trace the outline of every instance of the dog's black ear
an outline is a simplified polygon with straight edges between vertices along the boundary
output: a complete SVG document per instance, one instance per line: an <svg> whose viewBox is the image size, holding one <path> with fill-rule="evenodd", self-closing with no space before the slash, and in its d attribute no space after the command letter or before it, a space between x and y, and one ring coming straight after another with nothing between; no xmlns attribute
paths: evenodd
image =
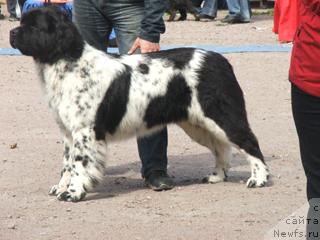
<svg viewBox="0 0 320 240"><path fill-rule="evenodd" d="M60 54L65 58L70 59L76 59L80 57L82 53L84 42L82 37L72 21L67 14L67 13L58 8L54 6L47 7L56 14L48 14L47 24L48 24L47 28L49 33L54 32L55 37L57 46L56 52Z"/></svg>
<svg viewBox="0 0 320 240"><path fill-rule="evenodd" d="M51 6L32 10L31 10L23 15L21 20L21 24L16 33L11 38L12 45L17 48L25 55L34 57L34 59L42 63L52 64L61 59L69 60L72 61L78 59L82 54L84 46L84 41L76 27L66 13L56 7Z"/></svg>
<svg viewBox="0 0 320 240"><path fill-rule="evenodd" d="M82 37L77 29L67 14L56 6L50 6L43 9L44 14L40 15L45 18L39 24L42 30L40 34L40 39L37 41L40 45L41 53L38 59L42 62L47 63L53 63L60 59L71 60L75 60L79 58L82 54L84 46L84 42Z"/></svg>
<svg viewBox="0 0 320 240"><path fill-rule="evenodd" d="M61 52L61 53L65 53L65 57L71 59L78 59L82 54L83 49L84 45L84 41L78 30L75 25L71 22L60 22L61 25L57 27L57 37L58 47L60 48Z"/></svg>

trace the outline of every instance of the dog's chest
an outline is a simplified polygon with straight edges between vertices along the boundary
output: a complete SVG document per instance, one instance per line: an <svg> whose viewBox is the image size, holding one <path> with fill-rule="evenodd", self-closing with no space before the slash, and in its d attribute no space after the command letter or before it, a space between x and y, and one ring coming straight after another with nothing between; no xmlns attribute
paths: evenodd
<svg viewBox="0 0 320 240"><path fill-rule="evenodd" d="M43 77L44 86L48 103L51 109L55 112L56 118L60 125L63 124L65 128L71 130L80 125L92 125L94 120L96 110L103 97L103 88L98 82L84 76L83 75L80 70L75 69L71 72L67 71L61 71L61 69L55 68L51 69L46 69L42 75Z"/></svg>

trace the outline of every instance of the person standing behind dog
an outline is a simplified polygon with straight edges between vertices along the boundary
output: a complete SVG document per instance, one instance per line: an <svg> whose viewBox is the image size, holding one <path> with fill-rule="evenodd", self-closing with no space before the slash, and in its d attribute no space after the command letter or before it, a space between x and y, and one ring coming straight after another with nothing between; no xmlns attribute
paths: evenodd
<svg viewBox="0 0 320 240"><path fill-rule="evenodd" d="M2 15L1 5L6 3L5 2L4 0L0 0L0 20L3 20L5 17L3 13Z"/></svg>
<svg viewBox="0 0 320 240"><path fill-rule="evenodd" d="M213 20L215 19L217 15L218 5L218 0L204 0L203 5L199 12L199 19L202 20Z"/></svg>
<svg viewBox="0 0 320 240"><path fill-rule="evenodd" d="M17 0L7 0L7 9L10 15L9 16L9 21L18 21L20 20L17 15L17 8L16 10L17 4Z"/></svg>
<svg viewBox="0 0 320 240"><path fill-rule="evenodd" d="M299 21L299 15L298 11L299 1L301 0L277 0L275 1L274 10L274 23L272 31L277 34L278 34L278 39L280 43L288 43L293 41L297 28Z"/></svg>
<svg viewBox="0 0 320 240"><path fill-rule="evenodd" d="M248 0L227 0L227 4L229 12L229 13L222 21L222 22L231 24L240 23L249 23L251 18L251 14L250 5Z"/></svg>
<svg viewBox="0 0 320 240"><path fill-rule="evenodd" d="M302 0L298 2L299 8L299 21L297 33L295 35L289 72L289 79L292 83L291 94L292 108L293 116L298 136L300 148L300 154L307 181L307 196L308 200L318 198L317 203L319 206L320 194L320 150L319 146L320 142L320 52L320 0ZM320 229L319 224L309 223L307 227L307 239L319 239ZM316 214L318 214L317 219L320 220L320 211L314 212L311 206L308 218L314 219Z"/></svg>
<svg viewBox="0 0 320 240"><path fill-rule="evenodd" d="M161 34L165 32L165 26L162 18L165 10L165 1L161 0L87 0L74 0L74 21L85 40L91 45L103 51L107 50L109 36L111 32L112 28L114 28L119 49L120 54L131 54L139 52L144 53L159 51L160 47L159 43ZM154 190L159 191L173 188L173 182L167 173L167 129L148 137L137 140L139 153L142 163L141 173L147 185Z"/></svg>

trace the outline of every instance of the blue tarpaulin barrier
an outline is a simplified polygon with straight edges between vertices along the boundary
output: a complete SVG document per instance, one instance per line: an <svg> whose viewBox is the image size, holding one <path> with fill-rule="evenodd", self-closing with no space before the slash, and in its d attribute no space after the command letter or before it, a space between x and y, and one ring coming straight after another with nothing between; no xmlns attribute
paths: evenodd
<svg viewBox="0 0 320 240"><path fill-rule="evenodd" d="M235 53L256 52L290 52L292 48L292 45L284 45L279 44L275 45L254 45L232 46L226 46L204 45L167 45L161 46L161 50L183 47L189 47L200 48L205 50L217 52L222 54ZM21 54L18 49L8 48L0 48L0 55L13 55L11 56L21 55ZM116 48L110 48L109 47L108 52L113 53L118 53L118 49Z"/></svg>

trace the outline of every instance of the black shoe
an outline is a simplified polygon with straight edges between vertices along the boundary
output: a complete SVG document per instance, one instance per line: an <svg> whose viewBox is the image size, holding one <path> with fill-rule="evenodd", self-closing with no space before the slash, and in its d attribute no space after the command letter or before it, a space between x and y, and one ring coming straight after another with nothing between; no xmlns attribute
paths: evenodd
<svg viewBox="0 0 320 240"><path fill-rule="evenodd" d="M240 23L250 23L250 19L242 19L241 18Z"/></svg>
<svg viewBox="0 0 320 240"><path fill-rule="evenodd" d="M230 15L226 15L221 21L221 22L226 23L228 23L230 20L231 19L235 16Z"/></svg>
<svg viewBox="0 0 320 240"><path fill-rule="evenodd" d="M241 16L239 15L228 15L223 19L222 18L221 22L226 23L232 24L241 23L249 23L250 21L250 19L246 20L241 19Z"/></svg>
<svg viewBox="0 0 320 240"><path fill-rule="evenodd" d="M173 182L169 175L164 171L160 170L154 170L156 171L152 171L145 179L145 181L146 185L155 191L169 190L173 188L174 187Z"/></svg>
<svg viewBox="0 0 320 240"><path fill-rule="evenodd" d="M15 21L19 21L20 19L13 15L10 15L8 20L11 22Z"/></svg>
<svg viewBox="0 0 320 240"><path fill-rule="evenodd" d="M241 23L241 16L239 15L228 15L223 19L222 18L221 22L226 23L232 24L237 23Z"/></svg>
<svg viewBox="0 0 320 240"><path fill-rule="evenodd" d="M216 18L215 17L204 14L200 14L197 16L199 20L203 20L212 21Z"/></svg>
<svg viewBox="0 0 320 240"><path fill-rule="evenodd" d="M0 13L0 20L2 20L6 17L4 15Z"/></svg>

